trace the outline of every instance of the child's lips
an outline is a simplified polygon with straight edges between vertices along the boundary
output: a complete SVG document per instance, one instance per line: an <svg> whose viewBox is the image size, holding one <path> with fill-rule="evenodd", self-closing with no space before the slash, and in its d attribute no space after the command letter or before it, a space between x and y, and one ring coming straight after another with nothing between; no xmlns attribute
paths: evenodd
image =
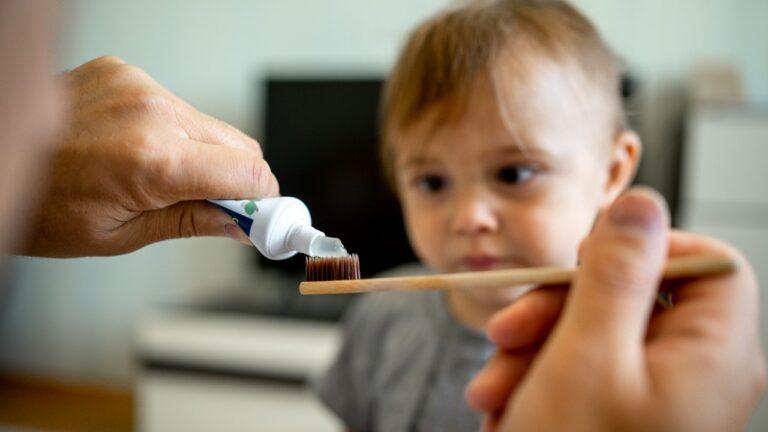
<svg viewBox="0 0 768 432"><path fill-rule="evenodd" d="M474 271L480 271L498 269L511 267L510 263L500 258L488 256L479 256L475 257L467 257L461 260L461 265L465 270Z"/></svg>

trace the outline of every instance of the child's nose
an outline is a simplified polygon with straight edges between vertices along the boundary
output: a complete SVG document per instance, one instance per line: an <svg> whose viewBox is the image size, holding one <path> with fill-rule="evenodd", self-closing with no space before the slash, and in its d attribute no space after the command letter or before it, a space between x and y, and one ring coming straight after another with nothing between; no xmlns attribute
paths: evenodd
<svg viewBox="0 0 768 432"><path fill-rule="evenodd" d="M452 224L452 228L455 233L462 235L475 235L494 232L499 229L499 221L494 211L490 202L477 195L468 195L459 200L455 209Z"/></svg>

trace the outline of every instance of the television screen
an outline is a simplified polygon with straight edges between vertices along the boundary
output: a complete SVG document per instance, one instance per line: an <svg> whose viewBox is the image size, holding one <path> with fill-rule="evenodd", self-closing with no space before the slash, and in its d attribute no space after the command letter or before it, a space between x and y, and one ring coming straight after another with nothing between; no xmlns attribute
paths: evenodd
<svg viewBox="0 0 768 432"><path fill-rule="evenodd" d="M314 226L329 236L340 238L349 252L360 254L362 277L368 277L398 265L416 260L407 242L399 206L394 195L387 186L380 169L377 150L378 136L378 112L382 79L301 79L273 77L266 81L263 145L265 156L280 183L282 196L296 196L307 205L312 215ZM259 258L262 266L297 275L304 273L304 255L277 262Z"/></svg>

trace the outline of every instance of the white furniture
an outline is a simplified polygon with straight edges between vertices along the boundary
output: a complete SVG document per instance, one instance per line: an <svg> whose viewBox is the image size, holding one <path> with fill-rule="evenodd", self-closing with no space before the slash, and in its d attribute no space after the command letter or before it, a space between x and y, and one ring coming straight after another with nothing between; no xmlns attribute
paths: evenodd
<svg viewBox="0 0 768 432"><path fill-rule="evenodd" d="M136 387L138 429L144 432L167 431L291 431L341 431L343 426L317 401L308 383L319 375L332 360L340 341L338 325L329 323L196 312L165 312L143 320L137 334L137 349L141 365Z"/></svg>
<svg viewBox="0 0 768 432"><path fill-rule="evenodd" d="M681 198L681 226L685 229L714 236L734 245L747 256L755 270L763 293L761 300L763 347L768 345L768 273L768 110L741 108L710 108L694 110L687 120L687 138L683 152L684 158ZM747 430L756 432L768 430L768 402L764 399Z"/></svg>

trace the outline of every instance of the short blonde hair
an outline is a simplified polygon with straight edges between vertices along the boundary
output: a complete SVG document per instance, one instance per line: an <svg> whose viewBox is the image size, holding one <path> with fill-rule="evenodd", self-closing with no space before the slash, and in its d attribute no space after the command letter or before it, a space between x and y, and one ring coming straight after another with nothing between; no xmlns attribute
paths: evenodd
<svg viewBox="0 0 768 432"><path fill-rule="evenodd" d="M398 134L422 118L426 111L436 109L435 120L438 124L462 114L473 88L479 80L486 79L493 82L495 78L493 69L501 56L524 45L535 48L534 58L543 56L560 63L568 62L582 72L609 103L613 118L608 120L620 131L626 123L620 91L621 70L619 61L591 23L581 13L564 1L556 0L476 0L467 2L439 14L420 24L410 35L384 88L381 116L381 129L380 156L387 180L394 186L394 168L395 144Z"/></svg>

